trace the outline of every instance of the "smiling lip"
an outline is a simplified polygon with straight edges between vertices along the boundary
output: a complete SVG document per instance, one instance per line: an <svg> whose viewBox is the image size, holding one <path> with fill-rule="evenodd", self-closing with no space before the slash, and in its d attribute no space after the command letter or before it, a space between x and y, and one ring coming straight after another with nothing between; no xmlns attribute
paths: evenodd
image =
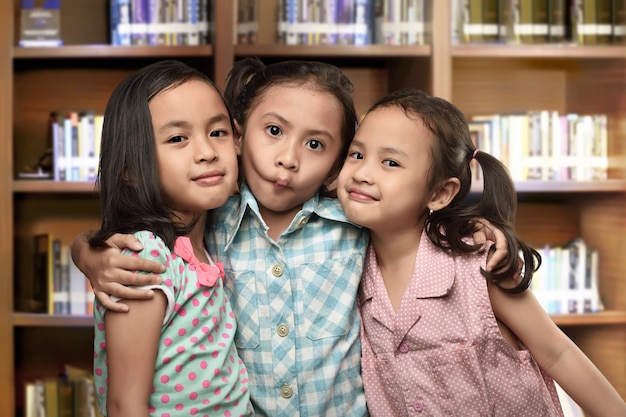
<svg viewBox="0 0 626 417"><path fill-rule="evenodd" d="M192 179L194 182L205 185L211 185L219 183L223 180L225 174L220 171L210 171L202 174Z"/></svg>
<svg viewBox="0 0 626 417"><path fill-rule="evenodd" d="M348 190L348 194L350 198L350 199L358 201L365 201L363 202L372 201L377 201L377 199L373 197L373 196L359 189L355 188L349 188Z"/></svg>

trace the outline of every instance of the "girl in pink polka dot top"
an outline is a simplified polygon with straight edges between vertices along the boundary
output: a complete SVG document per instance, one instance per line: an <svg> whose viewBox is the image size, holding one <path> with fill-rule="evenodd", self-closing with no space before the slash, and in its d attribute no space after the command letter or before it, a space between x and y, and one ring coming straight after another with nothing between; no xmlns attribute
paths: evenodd
<svg viewBox="0 0 626 417"><path fill-rule="evenodd" d="M520 239L514 231L516 191L503 163L488 154L478 151L472 142L464 116L453 104L415 89L404 89L386 96L372 106L358 129L339 177L337 193L349 220L370 229L370 243L358 297L361 315L362 369L367 405L371 416L563 416L554 385L555 380L589 414L595 416L626 416L626 405L618 393L585 355L550 319L528 289L533 273L540 265L540 255ZM505 233L509 245L507 258L490 274L484 270L488 254L479 254L471 237L477 218L485 218ZM466 199L471 185L470 163L475 158L483 172L484 188L480 199ZM523 259L523 275L519 276L518 252Z"/></svg>
<svg viewBox="0 0 626 417"><path fill-rule="evenodd" d="M180 62L168 60L147 66L125 79L113 92L105 110L98 181L102 211L101 229L89 239L92 248L107 248L105 241L114 233L133 233L143 246L143 250L131 254L140 258L159 261L167 267L161 275L162 284L150 286L155 296L150 300L125 300L129 307L129 313L108 312L97 300L95 306L95 339L94 370L99 409L104 416L216 416L233 417L254 415L249 396L247 371L234 346L236 324L230 303L224 291L222 265L214 262L204 248L203 235L207 211L222 205L235 189L238 175L237 153L232 122L223 98L212 82L202 73Z"/></svg>

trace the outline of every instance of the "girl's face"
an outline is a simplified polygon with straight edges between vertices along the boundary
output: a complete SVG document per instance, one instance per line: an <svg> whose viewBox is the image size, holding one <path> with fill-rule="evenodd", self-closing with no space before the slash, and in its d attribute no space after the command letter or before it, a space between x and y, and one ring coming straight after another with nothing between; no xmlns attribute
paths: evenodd
<svg viewBox="0 0 626 417"><path fill-rule="evenodd" d="M370 229L373 233L382 233L390 231L406 230L413 226L422 227L432 195L427 186L429 169L431 165L431 153L432 135L419 117L408 118L402 109L395 107L377 109L367 114L357 131L338 179L337 195L349 220Z"/></svg>
<svg viewBox="0 0 626 417"><path fill-rule="evenodd" d="M227 110L220 96L211 86L200 80L192 80L170 89L164 90L154 97L149 104L155 137L157 158L161 188L168 201L168 205L180 215L187 217L222 205L235 190L238 173L237 154L234 137Z"/></svg>
<svg viewBox="0 0 626 417"><path fill-rule="evenodd" d="M303 203L315 195L331 175L331 171L339 155L341 148L342 107L332 94L301 86L275 86L267 90L261 99L250 112L246 123L241 145L243 176L258 202L261 214L266 221L276 216L293 216L301 207Z"/></svg>

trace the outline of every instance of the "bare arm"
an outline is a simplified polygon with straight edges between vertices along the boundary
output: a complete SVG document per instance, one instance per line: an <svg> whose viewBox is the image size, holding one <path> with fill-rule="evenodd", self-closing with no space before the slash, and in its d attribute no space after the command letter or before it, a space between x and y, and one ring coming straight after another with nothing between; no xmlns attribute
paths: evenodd
<svg viewBox="0 0 626 417"><path fill-rule="evenodd" d="M161 327L166 308L167 300L162 291L157 290L153 299L148 301L127 300L132 307L128 313L122 314L111 311L107 311L104 318L106 337L108 376L107 415L111 417L122 416L149 416L148 406L150 393L153 385L154 371L161 331Z"/></svg>
<svg viewBox="0 0 626 417"><path fill-rule="evenodd" d="M530 290L518 295L511 295L502 291L494 284L489 283L489 293L494 313L523 343L527 347L542 369L549 375L589 414L596 417L626 416L626 404L617 391L591 361L554 323L539 304Z"/></svg>
<svg viewBox="0 0 626 417"><path fill-rule="evenodd" d="M72 260L91 282L95 295L105 308L111 311L120 312L128 311L127 300L138 299L151 299L154 293L150 290L143 290L127 287L128 284L138 286L161 283L161 278L156 274L164 272L165 267L160 263L136 257L121 254L121 249L142 250L141 243L132 235L115 234L107 242L111 248L105 249L92 249L88 243L90 232L84 232L79 234L72 244L71 249ZM109 295L114 295L124 299L123 303L115 303L109 299ZM153 274L138 274L133 271L151 272Z"/></svg>

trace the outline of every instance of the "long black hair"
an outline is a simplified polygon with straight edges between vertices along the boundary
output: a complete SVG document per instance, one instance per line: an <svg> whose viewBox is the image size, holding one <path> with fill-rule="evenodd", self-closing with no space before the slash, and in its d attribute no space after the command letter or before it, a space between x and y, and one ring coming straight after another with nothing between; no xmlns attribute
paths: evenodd
<svg viewBox="0 0 626 417"><path fill-rule="evenodd" d="M428 187L431 191L443 180L454 177L460 180L460 190L447 207L429 214L425 223L425 230L430 240L442 249L456 253L469 253L478 249L478 245L470 245L463 240L475 231L477 218L484 218L502 231L507 240L508 255L492 273L482 270L482 274L496 283L516 275L519 269L519 253L524 261L524 273L520 282L513 288L500 287L508 293L520 293L529 287L533 274L541 264L541 258L538 252L521 240L514 228L517 205L517 197L514 185L506 167L496 158L487 153L477 150L471 139L468 125L463 113L451 103L441 98L433 97L418 89L402 89L386 96L375 103L370 109L396 107L401 109L407 116L416 120L420 119L433 135L431 154L432 164L429 171ZM471 186L472 177L470 166L472 158L476 159L482 169L484 181L483 192L478 200L467 199Z"/></svg>
<svg viewBox="0 0 626 417"><path fill-rule="evenodd" d="M174 60L164 60L146 66L125 79L114 90L105 109L97 184L99 188L102 217L101 228L88 242L93 247L107 247L105 240L115 233L133 233L140 230L149 230L163 239L168 246L172 248L176 237L187 234L196 222L186 223L174 221L177 217L167 205L160 188L155 142L149 103L156 95L165 90L174 88L190 80L199 80L207 83L222 97L212 81L203 73L181 62Z"/></svg>

